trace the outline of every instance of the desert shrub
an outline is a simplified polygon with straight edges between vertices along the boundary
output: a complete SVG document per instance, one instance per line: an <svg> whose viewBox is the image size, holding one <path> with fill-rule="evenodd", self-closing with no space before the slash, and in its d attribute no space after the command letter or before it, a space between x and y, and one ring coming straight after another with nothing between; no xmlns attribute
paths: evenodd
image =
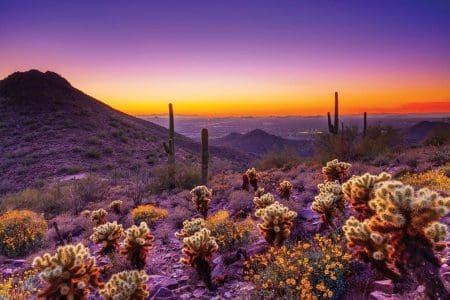
<svg viewBox="0 0 450 300"><path fill-rule="evenodd" d="M450 143L450 134L448 129L443 127L444 126L440 126L431 130L424 141L424 145L441 146Z"/></svg>
<svg viewBox="0 0 450 300"><path fill-rule="evenodd" d="M122 205L123 201L121 200L115 200L110 203L109 207L114 213L119 214L120 214L122 209Z"/></svg>
<svg viewBox="0 0 450 300"><path fill-rule="evenodd" d="M182 206L176 206L168 217L169 222L176 228L181 228L183 225L184 220L189 219L191 216L191 212L186 208Z"/></svg>
<svg viewBox="0 0 450 300"><path fill-rule="evenodd" d="M442 167L442 168L430 170L425 172L419 173L408 173L400 177L400 180L406 184L408 184L418 188L426 187L431 189L445 192L450 194L450 178L445 174L446 170L446 167Z"/></svg>
<svg viewBox="0 0 450 300"><path fill-rule="evenodd" d="M153 225L157 221L164 219L168 216L168 210L163 208L158 207L150 204L146 205L141 205L133 209L131 213L133 221L136 225L140 224L141 222L145 222L150 225Z"/></svg>
<svg viewBox="0 0 450 300"><path fill-rule="evenodd" d="M171 167L166 164L157 166L154 167L152 171L152 179L149 187L152 192L159 192L170 188L170 173L172 167L176 170L174 172L175 176L175 187L182 189L191 189L195 186L199 184L201 180L200 173L200 168L188 163L177 163Z"/></svg>
<svg viewBox="0 0 450 300"><path fill-rule="evenodd" d="M392 127L388 126L369 126L365 137L359 136L357 127L348 126L343 129L341 133L337 135L327 133L315 134L313 142L315 157L321 164L332 159L337 158L341 160L372 159L382 154L393 151L402 145L403 140L398 131Z"/></svg>
<svg viewBox="0 0 450 300"><path fill-rule="evenodd" d="M19 209L29 209L36 212L43 213L48 218L66 211L69 204L69 199L66 187L61 185L54 185L41 189L28 188L22 191L4 196L0 200L0 211L4 212L8 210Z"/></svg>
<svg viewBox="0 0 450 300"><path fill-rule="evenodd" d="M349 262L351 255L345 252L340 243L339 236L334 240L316 235L313 240L312 244L304 242L299 242L295 245L276 248L272 247L266 253L253 256L244 263L244 279L253 282L256 287L254 294L254 299L340 299L344 292L346 283L345 278L346 274L349 269Z"/></svg>
<svg viewBox="0 0 450 300"><path fill-rule="evenodd" d="M211 234L215 239L219 247L219 250L222 254L236 249L249 243L252 237L253 223L251 219L247 219L239 222L235 222L230 219L227 211L222 210L210 216L206 220L206 227L210 230Z"/></svg>
<svg viewBox="0 0 450 300"><path fill-rule="evenodd" d="M290 168L294 167L300 163L301 159L298 153L295 149L286 147L282 149L269 152L265 154L258 160L257 160L255 164L257 168L262 170L266 170L274 168Z"/></svg>
<svg viewBox="0 0 450 300"><path fill-rule="evenodd" d="M14 273L9 276L6 276L0 273L0 300L6 300L10 299L19 300L31 299L33 293L37 291L38 285L36 274L36 270L30 269L32 270L26 270L18 273Z"/></svg>
<svg viewBox="0 0 450 300"><path fill-rule="evenodd" d="M108 188L107 182L103 180L99 177L94 175L89 175L81 179L74 181L74 189L75 197L77 197L81 203L86 203L91 202L98 201L102 200L106 193Z"/></svg>
<svg viewBox="0 0 450 300"><path fill-rule="evenodd" d="M0 254L11 257L27 255L41 246L43 242L43 237L47 229L47 222L41 216L34 212L27 210L12 210L0 216Z"/></svg>

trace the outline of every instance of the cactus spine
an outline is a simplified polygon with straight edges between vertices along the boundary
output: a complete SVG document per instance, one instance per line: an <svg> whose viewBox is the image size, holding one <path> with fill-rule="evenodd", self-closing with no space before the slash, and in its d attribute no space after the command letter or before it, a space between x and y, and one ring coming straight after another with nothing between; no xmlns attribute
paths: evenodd
<svg viewBox="0 0 450 300"><path fill-rule="evenodd" d="M338 96L338 92L335 92L335 107L334 124L331 123L331 116L330 112L327 113L328 121L328 128L330 133L335 135L338 134L339 128L339 115Z"/></svg>
<svg viewBox="0 0 450 300"><path fill-rule="evenodd" d="M174 129L174 124L173 107L171 103L169 103L169 138L168 142L169 143L163 142L163 146L165 151L168 156L169 172L170 187L172 188L175 187L175 172L174 168L175 160L175 151L174 134L175 136Z"/></svg>
<svg viewBox="0 0 450 300"><path fill-rule="evenodd" d="M207 185L208 177L208 165L209 159L208 138L208 129L204 128L203 128L201 132L202 141L201 160L201 181L202 185Z"/></svg>

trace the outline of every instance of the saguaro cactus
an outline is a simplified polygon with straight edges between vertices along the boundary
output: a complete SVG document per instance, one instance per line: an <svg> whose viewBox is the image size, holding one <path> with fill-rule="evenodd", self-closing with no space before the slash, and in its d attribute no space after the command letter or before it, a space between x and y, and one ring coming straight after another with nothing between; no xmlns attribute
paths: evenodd
<svg viewBox="0 0 450 300"><path fill-rule="evenodd" d="M173 107L171 103L169 103L169 138L168 143L164 142L163 141L163 146L166 153L168 155L169 173L170 186L173 188L175 185L175 172L174 168L175 160L175 151L174 134L175 136L174 129L174 124Z"/></svg>
<svg viewBox="0 0 450 300"><path fill-rule="evenodd" d="M207 185L208 175L208 166L209 158L208 133L208 129L204 128L203 128L201 132L202 141L201 160L201 181L202 185Z"/></svg>
<svg viewBox="0 0 450 300"><path fill-rule="evenodd" d="M367 128L367 112L364 112L364 116L363 127L363 136L366 136Z"/></svg>
<svg viewBox="0 0 450 300"><path fill-rule="evenodd" d="M335 107L334 124L331 123L331 116L330 112L327 113L328 121L328 128L330 133L333 134L338 134L339 128L339 116L338 97L338 92L335 92Z"/></svg>

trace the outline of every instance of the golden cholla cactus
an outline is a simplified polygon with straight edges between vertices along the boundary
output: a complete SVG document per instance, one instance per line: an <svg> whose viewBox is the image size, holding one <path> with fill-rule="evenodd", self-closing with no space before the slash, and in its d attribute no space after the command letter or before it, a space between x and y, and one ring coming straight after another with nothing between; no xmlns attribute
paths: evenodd
<svg viewBox="0 0 450 300"><path fill-rule="evenodd" d="M176 232L175 235L176 237L181 238L189 237L193 235L197 232L206 227L205 219L201 218L194 218L190 220L185 220L183 223L183 227L180 232Z"/></svg>
<svg viewBox="0 0 450 300"><path fill-rule="evenodd" d="M106 223L106 217L107 213L106 210L102 209L100 209L92 211L90 216L92 221L94 222L96 226L101 225Z"/></svg>
<svg viewBox="0 0 450 300"><path fill-rule="evenodd" d="M56 248L56 254L52 256L48 253L41 257L36 257L31 265L40 272L40 278L48 284L46 288L38 293L39 297L47 299L86 299L92 290L103 286L99 279L99 270L96 265L96 261L94 257L90 255L89 249L80 243L76 245L68 245Z"/></svg>
<svg viewBox="0 0 450 300"><path fill-rule="evenodd" d="M294 219L297 215L297 213L288 209L288 208L277 202L261 209L258 209L255 214L258 217L262 219L263 223L259 224L258 225L261 235L265 238L267 242L273 246L279 246L287 239L290 234Z"/></svg>
<svg viewBox="0 0 450 300"><path fill-rule="evenodd" d="M113 274L110 280L105 284L104 288L100 290L100 294L104 300L142 300L146 299L149 295L146 284L148 277L145 271L141 270L133 270L131 271L124 271L119 273Z"/></svg>
<svg viewBox="0 0 450 300"><path fill-rule="evenodd" d="M122 200L115 200L110 203L109 207L114 213L119 214L121 213L122 205L123 204Z"/></svg>
<svg viewBox="0 0 450 300"><path fill-rule="evenodd" d="M322 168L322 173L325 177L326 181L336 181L336 180L342 183L348 178L349 174L349 170L351 166L351 164L344 162L340 162L336 159L333 160L328 162L325 164L327 165Z"/></svg>
<svg viewBox="0 0 450 300"><path fill-rule="evenodd" d="M345 195L349 200L350 204L354 210L360 214L360 220L363 220L372 216L374 211L369 207L368 203L374 196L374 192L377 185L381 182L391 180L391 175L385 172L383 172L378 175L374 175L367 173L361 176L354 176L342 185L342 190Z"/></svg>
<svg viewBox="0 0 450 300"><path fill-rule="evenodd" d="M114 252L118 245L118 241L122 236L124 232L122 226L115 221L111 223L106 223L98 226L94 228L94 233L89 237L93 242L97 244L101 244L101 249L98 253L104 255L110 254Z"/></svg>
<svg viewBox="0 0 450 300"><path fill-rule="evenodd" d="M260 197L265 194L265 189L260 187L255 191L254 196L256 197Z"/></svg>
<svg viewBox="0 0 450 300"><path fill-rule="evenodd" d="M393 264L386 268L377 261L372 261L373 264L387 275L394 279L411 274L415 274L420 283L425 285L428 297L446 299L450 296L446 290L439 276L440 262L433 250L442 250L446 245L445 241L448 235L447 226L438 221L450 211L450 197L445 198L428 189L422 189L417 192L410 186L398 181L383 181L376 186L373 198L369 202L369 206L374 212L373 216L364 221L364 230L370 231L371 237L375 234L389 244L389 254ZM352 230L357 224L353 217L344 227L350 246L358 244L354 235L357 229ZM374 251L372 243L364 245L361 241L356 251L360 253L364 250L370 257L370 253L383 258ZM400 273L396 276L392 273ZM426 278L422 274L427 274Z"/></svg>
<svg viewBox="0 0 450 300"><path fill-rule="evenodd" d="M266 207L274 203L275 203L275 201L274 196L270 193L266 193L259 197L254 197L253 202L255 206L256 209L261 209Z"/></svg>
<svg viewBox="0 0 450 300"><path fill-rule="evenodd" d="M206 186L202 185L196 187L190 191L192 201L196 207L197 211L200 213L206 218L207 215L208 205L211 200L212 196L212 190L209 190Z"/></svg>
<svg viewBox="0 0 450 300"><path fill-rule="evenodd" d="M198 274L202 278L209 289L212 289L211 273L211 269L209 261L213 253L218 250L218 246L215 240L211 235L209 229L204 228L191 236L183 239L183 245L182 252L184 256L180 260L180 262L186 265L189 265L197 269Z"/></svg>
<svg viewBox="0 0 450 300"><path fill-rule="evenodd" d="M245 190L249 190L249 185L251 185L254 189L256 192L258 188L258 176L257 172L255 168L250 168L252 169L248 169L243 175L243 183L242 188Z"/></svg>
<svg viewBox="0 0 450 300"><path fill-rule="evenodd" d="M131 264L135 268L142 269L145 265L146 258L148 254L149 249L153 246L154 237L151 233L150 230L145 222L141 222L139 227L134 225L127 229L125 233L125 239L122 243L122 248L121 253L125 255Z"/></svg>
<svg viewBox="0 0 450 300"><path fill-rule="evenodd" d="M292 189L292 185L289 181L285 180L284 180L279 184L278 191L279 193L281 198L285 199L289 199L289 198L291 194Z"/></svg>
<svg viewBox="0 0 450 300"><path fill-rule="evenodd" d="M345 205L342 192L341 187L338 181L333 182L329 181L318 185L319 195L317 195L312 203L311 208L314 211L320 214L323 222L328 226L333 227L333 219L338 216L342 215L343 210Z"/></svg>

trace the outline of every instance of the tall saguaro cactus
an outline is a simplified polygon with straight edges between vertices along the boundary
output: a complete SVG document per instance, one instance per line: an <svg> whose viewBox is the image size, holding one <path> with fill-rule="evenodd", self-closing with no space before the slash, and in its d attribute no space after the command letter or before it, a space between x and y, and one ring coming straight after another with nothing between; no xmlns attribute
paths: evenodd
<svg viewBox="0 0 450 300"><path fill-rule="evenodd" d="M363 131L363 136L366 136L367 128L367 112L364 112L364 116Z"/></svg>
<svg viewBox="0 0 450 300"><path fill-rule="evenodd" d="M170 187L174 187L175 185L175 172L174 168L175 160L175 151L174 134L175 136L174 129L174 124L173 107L171 103L169 103L169 138L168 143L164 142L163 141L163 145L164 149L168 156L169 172Z"/></svg>
<svg viewBox="0 0 450 300"><path fill-rule="evenodd" d="M328 121L328 128L330 133L334 134L338 134L339 128L339 116L338 97L338 92L335 92L335 109L334 120L334 124L331 123L331 116L330 112L327 113Z"/></svg>
<svg viewBox="0 0 450 300"><path fill-rule="evenodd" d="M209 152L208 143L209 143L208 138L208 129L204 128L203 128L201 132L202 141L201 160L201 181L202 185L207 185L208 175Z"/></svg>

